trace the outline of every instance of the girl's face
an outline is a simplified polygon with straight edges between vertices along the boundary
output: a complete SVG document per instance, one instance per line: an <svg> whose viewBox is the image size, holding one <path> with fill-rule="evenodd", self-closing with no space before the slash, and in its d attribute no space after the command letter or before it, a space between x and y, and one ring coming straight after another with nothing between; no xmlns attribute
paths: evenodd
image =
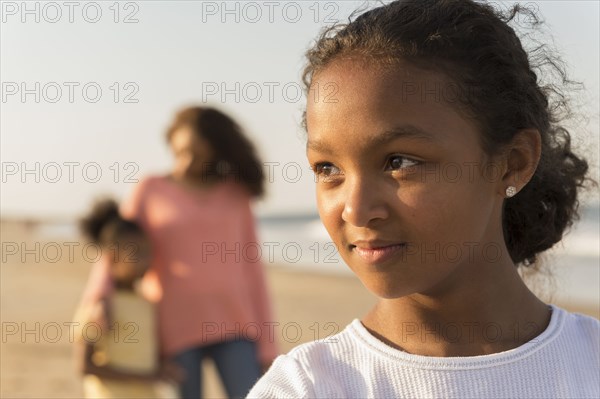
<svg viewBox="0 0 600 399"><path fill-rule="evenodd" d="M491 163L479 144L479 131L475 123L443 99L451 98L450 86L443 76L404 65L385 70L352 60L336 60L313 78L306 114L308 135L307 154L311 166L317 175L317 202L321 219L345 261L367 288L382 298L397 298L416 293L430 294L447 292L458 284L471 284L481 262L500 262L500 258L506 252L501 231L502 165Z"/></svg>
<svg viewBox="0 0 600 399"><path fill-rule="evenodd" d="M145 236L127 236L109 248L112 252L113 256L113 261L111 271L113 280L118 282L125 283L132 282L142 277L150 265L151 261L151 249L149 241Z"/></svg>
<svg viewBox="0 0 600 399"><path fill-rule="evenodd" d="M211 147L207 140L203 139L193 132L192 128L186 127L182 127L173 132L171 138L170 145L175 158L175 164L173 174L178 177L185 177L198 178L205 177L205 172L213 158L213 152Z"/></svg>

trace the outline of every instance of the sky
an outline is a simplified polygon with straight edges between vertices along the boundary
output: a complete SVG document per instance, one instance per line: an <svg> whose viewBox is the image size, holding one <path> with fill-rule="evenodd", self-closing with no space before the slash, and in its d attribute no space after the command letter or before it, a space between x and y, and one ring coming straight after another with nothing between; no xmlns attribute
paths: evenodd
<svg viewBox="0 0 600 399"><path fill-rule="evenodd" d="M173 161L163 135L174 113L185 105L200 104L216 106L238 120L262 157L269 181L268 194L256 207L259 214L316 213L314 179L304 154L304 133L300 124L304 101L300 81L304 53L323 26L346 18L362 1L120 1L73 2L1 1L0 74L2 97L0 104L0 152L2 171L0 207L3 217L71 218L87 211L91 202L101 194L125 198L137 182L145 176L168 173ZM577 111L584 117L573 121L574 142L587 152L597 170L599 141L599 44L600 10L598 1L529 1L522 4L541 12L547 23L546 37L562 54L573 79L584 82L586 89L577 95ZM507 8L510 2L495 2L498 7Z"/></svg>

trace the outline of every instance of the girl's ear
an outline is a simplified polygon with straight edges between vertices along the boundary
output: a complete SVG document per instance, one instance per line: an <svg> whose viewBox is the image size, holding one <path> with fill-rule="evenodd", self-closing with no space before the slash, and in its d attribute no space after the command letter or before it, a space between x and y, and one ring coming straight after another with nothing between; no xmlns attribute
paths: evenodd
<svg viewBox="0 0 600 399"><path fill-rule="evenodd" d="M505 170L498 189L502 196L512 196L519 192L530 180L534 174L539 162L541 155L541 137L538 129L526 129L518 131L511 141L506 147L505 156ZM514 186L514 190L509 188Z"/></svg>

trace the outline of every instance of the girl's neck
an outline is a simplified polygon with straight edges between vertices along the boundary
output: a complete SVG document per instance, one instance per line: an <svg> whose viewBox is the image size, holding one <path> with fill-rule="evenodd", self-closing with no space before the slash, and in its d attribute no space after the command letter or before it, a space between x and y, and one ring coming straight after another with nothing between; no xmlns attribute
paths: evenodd
<svg viewBox="0 0 600 399"><path fill-rule="evenodd" d="M528 289L512 264L502 265L494 264L486 266L488 270L481 270L470 279L461 281L463 286L438 295L415 294L395 299L382 299L363 320L363 324L372 334L392 347L414 354L439 357L460 356L475 356L501 352L518 347L534 338L545 330L550 320L550 309Z"/></svg>

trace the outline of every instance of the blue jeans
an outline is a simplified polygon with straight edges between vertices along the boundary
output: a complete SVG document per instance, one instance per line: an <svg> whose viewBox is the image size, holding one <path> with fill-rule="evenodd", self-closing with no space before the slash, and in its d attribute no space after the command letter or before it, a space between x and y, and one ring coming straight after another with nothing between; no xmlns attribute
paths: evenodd
<svg viewBox="0 0 600 399"><path fill-rule="evenodd" d="M180 394L182 399L201 398L202 386L201 366L203 358L207 356L213 359L223 384L230 398L237 397L244 398L260 376L261 368L258 360L255 342L244 340L223 342L205 346L192 348L179 353L174 357L174 361L185 370L187 377L180 385Z"/></svg>

